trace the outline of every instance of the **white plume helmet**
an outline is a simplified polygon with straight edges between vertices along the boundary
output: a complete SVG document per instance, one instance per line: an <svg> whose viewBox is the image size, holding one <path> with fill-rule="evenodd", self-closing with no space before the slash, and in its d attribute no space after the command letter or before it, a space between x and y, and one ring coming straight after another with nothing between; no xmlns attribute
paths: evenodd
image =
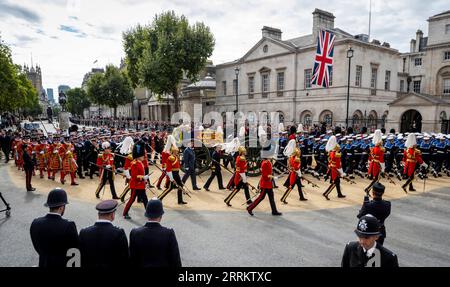
<svg viewBox="0 0 450 287"><path fill-rule="evenodd" d="M409 134L405 143L406 148L411 148L417 144L416 137L417 136L413 133L412 133L410 134Z"/></svg>
<svg viewBox="0 0 450 287"><path fill-rule="evenodd" d="M105 149L109 149L110 147L110 143L107 141L106 141L102 143L102 148Z"/></svg>
<svg viewBox="0 0 450 287"><path fill-rule="evenodd" d="M334 150L337 145L337 140L335 136L331 136L328 140L328 141L325 148L327 152L329 152L333 150Z"/></svg>
<svg viewBox="0 0 450 287"><path fill-rule="evenodd" d="M296 142L293 138L292 140L290 140L284 149L283 153L286 157L290 157L294 152L296 147Z"/></svg>
<svg viewBox="0 0 450 287"><path fill-rule="evenodd" d="M381 130L377 129L374 134L373 136L372 143L375 145L380 144L378 143L382 142L382 134Z"/></svg>
<svg viewBox="0 0 450 287"><path fill-rule="evenodd" d="M285 130L284 124L283 123L279 123L278 129L280 130L277 132L284 132Z"/></svg>
<svg viewBox="0 0 450 287"><path fill-rule="evenodd" d="M172 146L176 146L176 140L174 136L173 135L169 135L167 139L167 141L165 146L163 152L169 153Z"/></svg>
<svg viewBox="0 0 450 287"><path fill-rule="evenodd" d="M120 145L121 149L120 147L120 153L123 154L128 154L133 151L132 150L132 149L134 142L132 137L128 136L120 143L119 147Z"/></svg>
<svg viewBox="0 0 450 287"><path fill-rule="evenodd" d="M222 149L226 152L224 153L230 154L235 153L237 152L240 145L240 141L239 138L235 138L230 142L222 144Z"/></svg>

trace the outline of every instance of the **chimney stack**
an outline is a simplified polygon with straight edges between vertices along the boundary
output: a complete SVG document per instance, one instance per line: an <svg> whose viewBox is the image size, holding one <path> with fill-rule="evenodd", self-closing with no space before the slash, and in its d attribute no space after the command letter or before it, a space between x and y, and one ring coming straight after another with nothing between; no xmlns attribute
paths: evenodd
<svg viewBox="0 0 450 287"><path fill-rule="evenodd" d="M423 32L420 30L419 29L416 33L416 38L415 42L416 40L415 48L414 52L420 52L420 46L423 36Z"/></svg>
<svg viewBox="0 0 450 287"><path fill-rule="evenodd" d="M322 29L329 30L334 29L334 21L335 17L332 13L318 9L316 8L314 12L312 13L313 15L313 39L317 39L320 30Z"/></svg>
<svg viewBox="0 0 450 287"><path fill-rule="evenodd" d="M262 29L262 37L270 38L275 39L281 41L282 39L282 31L279 29L266 26L265 25Z"/></svg>

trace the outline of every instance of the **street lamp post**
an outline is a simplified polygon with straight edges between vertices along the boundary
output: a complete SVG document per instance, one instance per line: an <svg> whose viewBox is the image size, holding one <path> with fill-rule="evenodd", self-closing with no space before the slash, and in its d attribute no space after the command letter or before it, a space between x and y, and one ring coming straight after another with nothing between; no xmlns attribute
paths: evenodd
<svg viewBox="0 0 450 287"><path fill-rule="evenodd" d="M351 60L354 54L354 51L351 46L350 46L348 50L347 51L347 56L349 65L348 68L348 85L347 90L346 115L346 130L348 130L349 124L349 109L350 91L350 86L351 68Z"/></svg>
<svg viewBox="0 0 450 287"><path fill-rule="evenodd" d="M237 127L238 129L237 114L239 109L238 96L238 79L240 70L238 66L235 67L236 82L235 99L236 103L235 116L235 136L236 138L238 134Z"/></svg>

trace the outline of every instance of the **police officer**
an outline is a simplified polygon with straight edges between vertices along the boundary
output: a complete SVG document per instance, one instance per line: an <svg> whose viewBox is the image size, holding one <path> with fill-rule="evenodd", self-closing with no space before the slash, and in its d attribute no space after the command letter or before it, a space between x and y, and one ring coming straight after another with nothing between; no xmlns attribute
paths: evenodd
<svg viewBox="0 0 450 287"><path fill-rule="evenodd" d="M128 264L129 255L128 248L128 241L125 233L123 229L117 227L112 224L115 218L115 214L118 204L116 200L107 200L99 203L95 206L98 212L98 219L95 224L89 227L82 229L79 236L81 257L81 267L98 268L103 268L125 266Z"/></svg>
<svg viewBox="0 0 450 287"><path fill-rule="evenodd" d="M162 202L157 199L151 199L147 205L145 215L149 221L144 226L133 229L130 234L130 258L132 266L141 268L150 267L181 267L181 259L177 241L174 230L164 227L160 223L164 212Z"/></svg>
<svg viewBox="0 0 450 287"><path fill-rule="evenodd" d="M359 241L350 242L346 245L342 259L341 266L345 268L352 268L371 267L394 268L399 267L397 256L389 250L385 248L376 241L381 234L379 230L379 222L377 218L371 215L367 215L360 218L355 232Z"/></svg>
<svg viewBox="0 0 450 287"><path fill-rule="evenodd" d="M47 202L43 205L49 208L50 212L46 216L35 219L32 223L30 229L31 238L33 245L39 256L39 267L66 267L69 257L67 257L67 251L72 248L79 248L78 234L76 226L74 222L61 218L64 214L66 205L68 204L66 191L57 187L48 194Z"/></svg>
<svg viewBox="0 0 450 287"><path fill-rule="evenodd" d="M357 217L360 218L368 214L375 216L379 220L380 224L380 230L381 234L377 242L382 246L386 237L386 231L384 223L386 219L391 213L391 203L388 201L382 199L385 190L385 186L378 182L373 185L372 189L373 201L369 200L369 196L367 194L364 198L364 202L360 211Z"/></svg>

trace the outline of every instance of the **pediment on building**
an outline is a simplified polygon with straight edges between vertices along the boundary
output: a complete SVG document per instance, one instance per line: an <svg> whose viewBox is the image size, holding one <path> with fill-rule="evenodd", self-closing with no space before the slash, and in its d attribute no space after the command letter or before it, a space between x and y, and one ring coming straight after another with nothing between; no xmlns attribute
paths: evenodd
<svg viewBox="0 0 450 287"><path fill-rule="evenodd" d="M412 106L417 107L424 106L445 105L450 106L450 102L449 100L441 99L440 97L436 96L422 94L412 93L406 93L408 94L404 94L392 102L387 105L395 107L409 106Z"/></svg>
<svg viewBox="0 0 450 287"><path fill-rule="evenodd" d="M247 61L274 56L277 55L291 52L295 52L295 48L292 46L281 41L270 38L264 37L247 52L242 59L244 62Z"/></svg>

